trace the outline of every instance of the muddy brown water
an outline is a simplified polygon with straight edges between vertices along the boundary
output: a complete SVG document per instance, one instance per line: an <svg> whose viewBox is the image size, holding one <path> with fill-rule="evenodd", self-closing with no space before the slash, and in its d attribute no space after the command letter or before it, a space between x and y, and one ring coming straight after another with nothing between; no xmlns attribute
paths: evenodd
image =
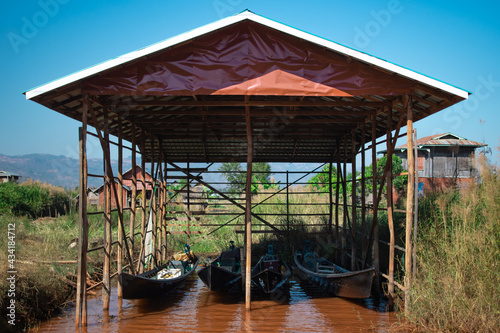
<svg viewBox="0 0 500 333"><path fill-rule="evenodd" d="M88 299L88 327L81 332L259 332L385 332L395 319L394 313L385 312L385 302L376 302L372 299L360 300L353 300L331 297L324 297L313 288L301 286L295 281L290 281L290 297L286 300L252 300L252 311L246 312L244 298L208 291L196 274L180 288L171 292L160 299L148 300L124 300L118 305L115 287L112 291L112 300L108 314L104 316L100 297ZM36 332L78 332L74 324L75 313L74 308L70 308L60 315L41 324Z"/></svg>

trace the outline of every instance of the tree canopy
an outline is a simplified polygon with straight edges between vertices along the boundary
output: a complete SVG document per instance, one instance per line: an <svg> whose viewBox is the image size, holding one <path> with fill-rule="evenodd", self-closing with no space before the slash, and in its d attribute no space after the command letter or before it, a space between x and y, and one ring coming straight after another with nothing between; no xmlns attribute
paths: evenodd
<svg viewBox="0 0 500 333"><path fill-rule="evenodd" d="M246 170L243 169L241 163L233 162L227 162L222 164L218 170L222 172L224 176L229 183L227 190L233 193L241 193L245 189L246 183ZM252 163L252 183L254 183L252 187L252 193L255 193L257 189L256 183L262 184L265 188L271 184L270 176L272 175L270 163L264 162L262 163Z"/></svg>

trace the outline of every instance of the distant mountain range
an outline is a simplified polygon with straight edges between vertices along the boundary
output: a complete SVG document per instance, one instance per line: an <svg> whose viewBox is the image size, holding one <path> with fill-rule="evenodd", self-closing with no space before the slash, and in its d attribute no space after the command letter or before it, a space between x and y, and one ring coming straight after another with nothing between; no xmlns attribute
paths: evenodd
<svg viewBox="0 0 500 333"><path fill-rule="evenodd" d="M15 174L22 176L20 182L30 179L46 182L50 184L67 188L73 188L79 186L79 160L60 155L59 156L48 154L34 154L14 156L8 156L0 154L0 170ZM316 168L318 164L294 163L271 163L271 168L273 172L278 171L302 171L306 172ZM103 175L103 159L88 159L88 171L90 174ZM203 175L203 179L209 183L219 183L225 181L224 177L219 174L210 173ZM100 187L103 182L102 178L88 177L89 186ZM123 165L123 170L125 171L131 168L131 158L124 158ZM286 182L284 174L273 174L274 180L282 183ZM303 176L303 174L290 174L290 183ZM112 159L112 167L115 173L118 168L118 162ZM210 170L217 170L221 164L216 164ZM215 188L221 188L225 185L215 184ZM140 159L138 156L137 163L140 166ZM301 181L305 182L310 176ZM194 164L193 167L199 167ZM149 171L149 165L146 170Z"/></svg>
<svg viewBox="0 0 500 333"><path fill-rule="evenodd" d="M0 154L0 170L15 174L22 176L20 183L29 179L37 180L59 186L69 188L73 188L79 186L79 160L63 156L58 156L47 154L33 154L18 156L8 156ZM100 175L103 174L103 159L88 159L88 173ZM94 186L99 187L102 183L102 179L99 178L89 177L89 186ZM123 171L128 170L131 166L131 161L124 159L123 166ZM112 161L112 169L117 171L118 161Z"/></svg>

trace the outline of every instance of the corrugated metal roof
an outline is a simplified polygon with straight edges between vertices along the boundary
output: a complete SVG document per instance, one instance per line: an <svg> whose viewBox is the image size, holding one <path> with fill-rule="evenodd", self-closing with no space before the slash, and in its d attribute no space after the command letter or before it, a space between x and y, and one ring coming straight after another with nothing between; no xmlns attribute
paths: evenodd
<svg viewBox="0 0 500 333"><path fill-rule="evenodd" d="M416 143L417 147L421 148L433 146L452 146L483 147L488 145L470 140L451 133L444 133L442 134L437 134L425 137L418 139ZM406 144L395 147L395 149L405 149L407 148Z"/></svg>
<svg viewBox="0 0 500 333"><path fill-rule="evenodd" d="M0 176L7 177L23 177L20 175L15 174L8 172L4 171L0 171Z"/></svg>
<svg viewBox="0 0 500 333"><path fill-rule="evenodd" d="M386 135L388 129L403 123L408 111L413 112L412 119L417 121L468 98L468 92L389 62L268 19L246 11L241 13L79 72L26 92L27 98L78 121L82 121L85 110L92 110L87 116L89 125L101 130L106 123L110 134L139 145L143 158L176 162L246 162L247 138L246 113L250 114L250 126L253 143L253 160L257 162L317 162L349 160L358 151L361 144ZM220 78L238 78L238 84L273 73L264 71L254 78L230 65L235 57L239 62L248 58L248 51L232 57L222 66L218 56L235 47L221 44L219 37L232 40L234 34L241 33L243 46L253 42L243 38L250 30L255 32L256 45L261 45L262 35L271 43L277 43L271 49L264 47L256 48L263 56L257 59L253 68L269 68L269 52L275 52L274 65L282 71L285 79L290 80L290 72L304 70L313 62L306 57L297 57L290 70L290 49L317 55L318 70L312 74L323 73L325 60L342 67L341 80L330 82L335 89L338 82L351 84L350 89L365 88L367 78L374 82L363 92L336 95L308 94L303 90L291 95L275 93L257 94L217 94L204 85L202 90L191 89L187 95L183 89L189 86L198 87L201 72L192 73L194 67L178 63L188 69L171 76L168 71L156 78L150 72L171 68L177 58L182 62L194 53L191 47L196 46L199 54L210 51L217 59L208 58L209 69L222 71L224 75L206 75L206 81L220 90L227 81ZM121 80L113 75L127 73L125 66L136 73L138 68L154 78L155 85L139 85L145 80ZM114 86L116 82L127 88L112 93L102 93L99 89L109 86L99 80L105 79ZM181 81L179 92L168 94L177 84L164 88L164 78ZM323 85L323 78L318 74L318 82L303 74L298 76ZM345 73L353 73L354 80L345 80ZM215 44L213 50L202 43ZM387 93L387 86L398 88ZM91 89L81 87L92 82ZM158 59L167 62L156 66ZM324 75L327 81L332 79L330 75Z"/></svg>

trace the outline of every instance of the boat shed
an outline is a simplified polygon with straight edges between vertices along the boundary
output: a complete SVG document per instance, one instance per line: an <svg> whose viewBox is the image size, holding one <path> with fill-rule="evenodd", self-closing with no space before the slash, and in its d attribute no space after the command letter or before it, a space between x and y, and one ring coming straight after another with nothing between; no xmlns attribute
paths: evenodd
<svg viewBox="0 0 500 333"><path fill-rule="evenodd" d="M356 171L356 156L361 153L363 168L365 151L372 150L372 162L376 160L375 145L386 141L389 157L393 152L398 137L406 136L408 142L409 184L414 184L413 123L468 98L469 92L387 61L247 11L237 14L73 74L25 92L26 98L82 123L80 142L81 166L81 190L86 188L86 145L87 126L94 126L102 145L107 166L105 181L109 184L113 173L110 166L109 135L131 142L134 160L137 146L144 160L156 164L167 163L175 169L182 170L174 163L215 162L247 162L247 185L251 182L252 162L298 162L345 163L350 163ZM80 197L80 243L79 278L77 294L77 324L86 325L85 301L86 297L85 281L87 245L85 191ZM251 213L251 186L247 186L245 212L246 256L251 256L251 219L261 219ZM414 203L414 186L408 186L406 251L410 254ZM250 261L246 260L246 308L250 310ZM125 230L119 242L132 266ZM375 212L369 227L370 240L378 232ZM104 289L109 294L109 261L105 268ZM382 182L390 182L391 168L388 162ZM382 192L380 187L373 209L376 213ZM411 272L411 255L406 255L405 265ZM105 250L109 258L111 240L107 238ZM404 290L410 290L410 278L406 276ZM351 220L356 222L356 207L351 212ZM394 278L389 270L389 284L394 286ZM406 125L407 134L398 133ZM109 307L109 295L104 305ZM197 177L183 170L190 177ZM371 180L377 186L376 178ZM366 253L361 256L366 261Z"/></svg>

